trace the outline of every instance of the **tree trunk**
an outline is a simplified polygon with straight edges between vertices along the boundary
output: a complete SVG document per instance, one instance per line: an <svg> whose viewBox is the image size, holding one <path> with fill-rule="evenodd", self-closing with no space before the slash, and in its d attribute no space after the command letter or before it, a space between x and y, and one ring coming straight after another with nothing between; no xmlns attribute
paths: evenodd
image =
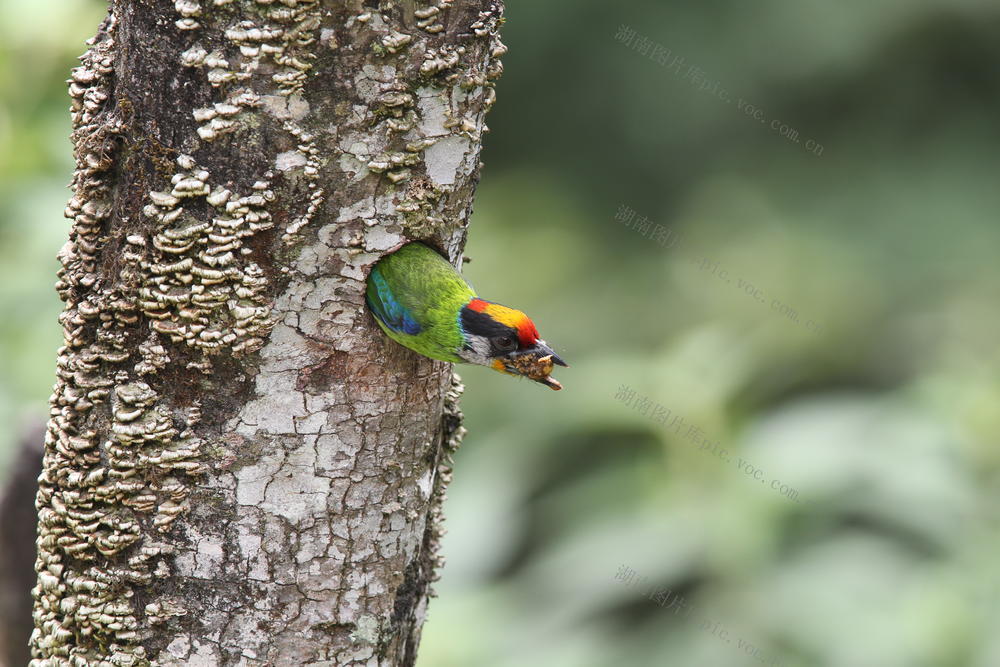
<svg viewBox="0 0 1000 667"><path fill-rule="evenodd" d="M462 435L458 382L448 365L420 357L383 337L363 303L366 270L385 252L410 239L425 239L459 262L479 166L480 142L504 48L497 37L503 8L499 0L400 2L289 0L112 0L110 12L70 81L77 169L67 213L74 225L59 259L65 345L60 351L39 494L38 554L32 647L35 665L412 665L435 571L442 501L452 453Z"/></svg>
<svg viewBox="0 0 1000 667"><path fill-rule="evenodd" d="M29 663L28 640L32 629L31 616L31 590L35 579L33 566L36 556L34 545L36 539L34 501L42 462L43 424L34 424L19 438L17 452L0 486L0 667L18 667Z"/></svg>

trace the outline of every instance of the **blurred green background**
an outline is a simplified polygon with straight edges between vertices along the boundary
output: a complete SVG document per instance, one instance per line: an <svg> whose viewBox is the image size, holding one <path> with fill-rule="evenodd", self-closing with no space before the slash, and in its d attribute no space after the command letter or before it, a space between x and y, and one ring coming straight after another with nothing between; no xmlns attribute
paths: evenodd
<svg viewBox="0 0 1000 667"><path fill-rule="evenodd" d="M447 508L446 567L424 631L419 667L603 667L609 665L1000 666L1000 316L1000 185L1000 9L993 0L885 0L879 3L802 1L604 2L509 0L504 38L508 46L468 248L467 275L484 295L525 309L572 367L556 374L567 388L559 393L479 369L462 369L468 429ZM62 215L71 168L65 79L104 10L98 0L0 1L0 371L0 471L19 426L44 413L59 339L54 257L68 230Z"/></svg>

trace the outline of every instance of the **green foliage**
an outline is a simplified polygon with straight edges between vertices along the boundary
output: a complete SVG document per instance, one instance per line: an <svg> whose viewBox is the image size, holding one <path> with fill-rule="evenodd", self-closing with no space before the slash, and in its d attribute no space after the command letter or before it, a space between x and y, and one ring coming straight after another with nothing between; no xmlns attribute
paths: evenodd
<svg viewBox="0 0 1000 667"><path fill-rule="evenodd" d="M55 352L63 339L57 317L61 307L53 287L57 267L56 254L66 239L69 224L61 215L69 195L66 185L72 170L68 95L63 83L103 14L102 4L93 0L41 0L29 3L0 0L0 311L4 316L0 320L0 474L7 463L9 447L25 424L45 418L48 398L54 379Z"/></svg>
<svg viewBox="0 0 1000 667"><path fill-rule="evenodd" d="M504 66L467 253L470 282L524 308L572 366L559 374L566 390L549 396L526 383L500 383L478 368L464 371L469 435L460 453L447 511L446 568L425 629L420 665L752 665L970 665L1000 662L990 628L1000 620L1000 569L988 563L999 542L994 520L1000 459L1000 353L996 301L999 191L995 186L1000 86L995 76L999 16L991 3L895 2L846 9L817 3L571 3L509 3ZM728 450L731 465L634 407L615 399L623 385L677 415ZM680 75L615 40L622 23L687 59ZM622 565L689 602L691 615L678 614L616 578ZM614 218L623 205L672 231L665 244ZM773 118L825 146L819 157L769 127ZM735 98L731 106L684 77L691 64ZM738 109L738 97L763 111L763 124ZM799 503L770 488L773 479L798 491ZM762 474L763 482L736 465L740 457ZM726 628L726 641L707 627ZM506 251L517 238L516 261Z"/></svg>

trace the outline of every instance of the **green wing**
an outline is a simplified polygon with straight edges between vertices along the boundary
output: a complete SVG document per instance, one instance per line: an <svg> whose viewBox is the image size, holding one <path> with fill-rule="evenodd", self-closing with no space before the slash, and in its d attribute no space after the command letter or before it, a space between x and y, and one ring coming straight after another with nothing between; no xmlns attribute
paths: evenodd
<svg viewBox="0 0 1000 667"><path fill-rule="evenodd" d="M440 360L457 362L462 360L454 353L464 342L458 323L459 311L475 295L474 291L449 262L428 246L415 241L377 262L369 275L365 299L382 329L394 340L426 356Z"/></svg>

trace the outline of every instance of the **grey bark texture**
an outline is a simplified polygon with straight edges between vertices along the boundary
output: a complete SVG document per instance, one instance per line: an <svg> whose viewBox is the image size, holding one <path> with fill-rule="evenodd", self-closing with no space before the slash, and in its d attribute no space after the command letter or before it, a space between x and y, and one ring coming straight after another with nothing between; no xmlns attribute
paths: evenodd
<svg viewBox="0 0 1000 667"><path fill-rule="evenodd" d="M384 338L364 306L364 281L371 264L406 240L426 239L459 264L478 171L481 140L504 47L498 37L503 5L497 0L442 0L398 2L291 0L112 0L107 17L70 80L77 168L67 214L74 224L59 259L65 345L60 350L38 498L38 579L34 594L33 665L413 665L438 557L440 510L454 449L461 437L460 386L449 365L424 359Z"/></svg>

